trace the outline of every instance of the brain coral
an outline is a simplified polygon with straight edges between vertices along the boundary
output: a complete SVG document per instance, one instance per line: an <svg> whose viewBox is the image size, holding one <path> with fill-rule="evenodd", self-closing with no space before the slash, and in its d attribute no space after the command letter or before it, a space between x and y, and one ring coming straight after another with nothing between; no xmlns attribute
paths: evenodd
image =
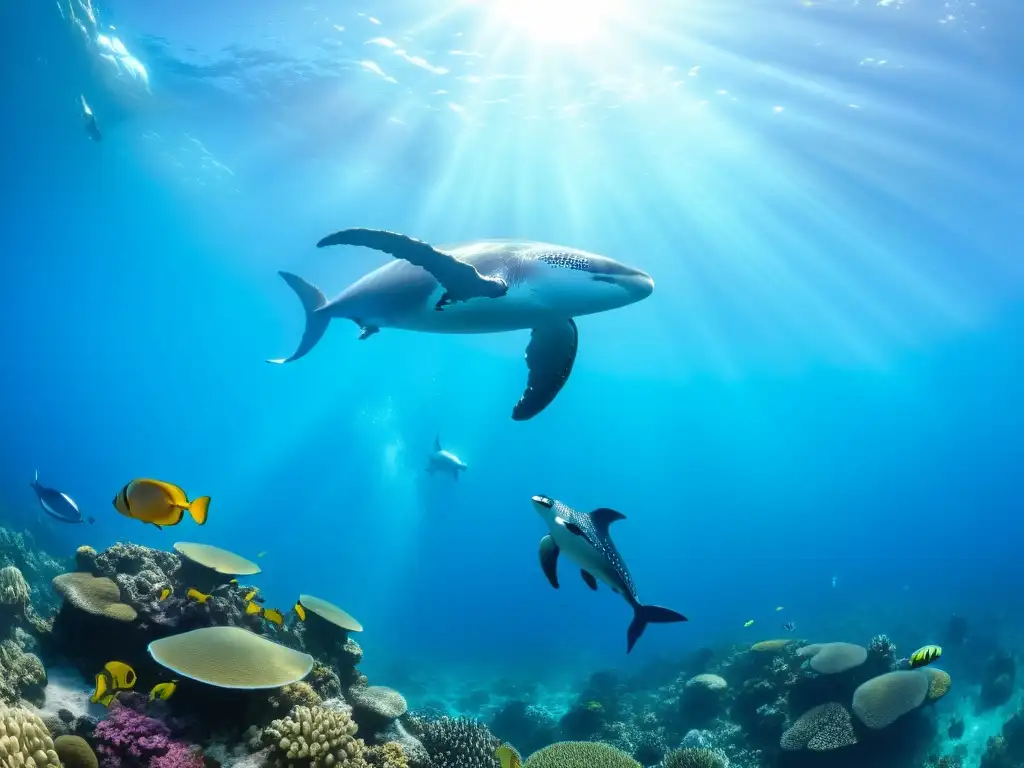
<svg viewBox="0 0 1024 768"><path fill-rule="evenodd" d="M861 685L855 690L852 703L853 711L866 726L875 729L880 729L889 725L902 716L920 706L927 697L932 679L930 674L924 670L901 670L887 673L871 679Z"/></svg>
<svg viewBox="0 0 1024 768"><path fill-rule="evenodd" d="M927 667L926 670L930 678L927 698L931 701L936 701L947 694L951 686L951 678L949 674L940 669L932 667Z"/></svg>
<svg viewBox="0 0 1024 768"><path fill-rule="evenodd" d="M120 601L120 591L117 584L108 578L96 577L84 572L73 572L59 575L52 580L53 588L73 607L95 615L102 616L115 620L129 622L134 620L138 614L132 607Z"/></svg>
<svg viewBox="0 0 1024 768"><path fill-rule="evenodd" d="M94 751L84 739L76 735L63 735L54 740L54 749L65 768L98 768L98 760Z"/></svg>
<svg viewBox="0 0 1024 768"><path fill-rule="evenodd" d="M842 704L831 702L815 707L801 715L790 729L784 732L779 745L785 750L792 751L804 749L815 751L828 751L852 745L857 743L850 713Z"/></svg>
<svg viewBox="0 0 1024 768"><path fill-rule="evenodd" d="M728 768L728 761L722 752L707 748L682 748L670 752L664 759L662 768Z"/></svg>
<svg viewBox="0 0 1024 768"><path fill-rule="evenodd" d="M371 713L375 716L388 721L395 719L406 713L408 708L406 700L399 692L385 686L372 686L364 688L358 688L350 691L349 697L354 708L358 711L362 710Z"/></svg>
<svg viewBox="0 0 1024 768"><path fill-rule="evenodd" d="M690 679L686 684L687 687L694 688L694 687L717 691L724 690L727 686L726 680L719 675L706 673L697 675Z"/></svg>
<svg viewBox="0 0 1024 768"><path fill-rule="evenodd" d="M842 642L834 642L809 645L799 649L797 655L803 657L810 657L809 665L813 670L823 674L837 674L858 667L866 661L868 653L866 648L859 645Z"/></svg>
<svg viewBox="0 0 1024 768"><path fill-rule="evenodd" d="M641 768L640 764L623 752L609 745L597 742L560 742L544 748L530 756L525 763L525 768Z"/></svg>
<svg viewBox="0 0 1024 768"><path fill-rule="evenodd" d="M495 756L495 752L501 743L484 725L471 719L443 717L425 724L421 738L421 742L435 764L444 768L499 768L499 762Z"/></svg>
<svg viewBox="0 0 1024 768"><path fill-rule="evenodd" d="M271 748L270 755L271 764L283 768L366 768L367 764L363 756L365 746L361 740L354 737L358 729L347 710L297 706L287 718L273 721L264 731L262 737L265 745Z"/></svg>
<svg viewBox="0 0 1024 768"><path fill-rule="evenodd" d="M60 768L60 761L48 731L38 716L26 710L18 708L8 708L0 705L0 764L6 768Z"/></svg>

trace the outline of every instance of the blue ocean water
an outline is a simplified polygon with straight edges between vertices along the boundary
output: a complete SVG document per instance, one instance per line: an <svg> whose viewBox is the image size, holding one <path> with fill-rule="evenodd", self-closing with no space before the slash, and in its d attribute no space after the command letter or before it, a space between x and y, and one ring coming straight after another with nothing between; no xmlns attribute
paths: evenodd
<svg viewBox="0 0 1024 768"><path fill-rule="evenodd" d="M1021 8L1009 2L655 2L589 7L554 26L563 3L502 16L497 3L103 3L58 2L3 4L2 156L5 196L0 498L4 525L29 529L44 548L66 554L79 544L209 542L258 559L267 600L286 606L308 591L340 603L365 625L366 669L378 680L572 679L606 665L638 668L663 654L778 635L787 619L805 636L892 636L903 650L929 642L955 612L1004 639L1019 636L1020 460L1024 446L1021 219ZM569 383L547 411L522 424L508 418L524 386L527 333L439 337L388 330L361 342L355 325L337 321L309 357L285 367L263 362L294 350L304 322L298 301L274 272L292 270L333 294L387 259L370 251L314 248L320 237L351 225L397 230L436 244L505 236L567 244L612 256L652 274L656 292L636 306L579 319L580 351ZM541 492L584 510L611 506L628 516L612 530L645 600L686 613L689 623L651 627L630 656L624 654L629 607L605 589L594 595L566 568L557 593L544 581L535 552L545 527L528 500ZM152 475L213 498L209 523L157 530L116 515L110 500L130 478ZM70 527L41 519L29 482L37 469L41 480L72 495L96 525ZM435 436L470 465L457 483L423 471ZM94 110L104 141L84 135L79 96Z"/></svg>

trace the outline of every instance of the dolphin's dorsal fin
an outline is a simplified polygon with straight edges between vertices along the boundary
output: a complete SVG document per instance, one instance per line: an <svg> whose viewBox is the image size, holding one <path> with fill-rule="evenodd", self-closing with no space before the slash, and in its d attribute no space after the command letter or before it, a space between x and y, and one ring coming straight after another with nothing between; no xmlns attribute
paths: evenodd
<svg viewBox="0 0 1024 768"><path fill-rule="evenodd" d="M591 519L596 530L602 534L606 533L611 523L616 521L625 519L625 515L611 508L599 508L590 513Z"/></svg>
<svg viewBox="0 0 1024 768"><path fill-rule="evenodd" d="M434 448L436 452L440 452L442 449L439 437L439 432L435 437L435 441Z"/></svg>

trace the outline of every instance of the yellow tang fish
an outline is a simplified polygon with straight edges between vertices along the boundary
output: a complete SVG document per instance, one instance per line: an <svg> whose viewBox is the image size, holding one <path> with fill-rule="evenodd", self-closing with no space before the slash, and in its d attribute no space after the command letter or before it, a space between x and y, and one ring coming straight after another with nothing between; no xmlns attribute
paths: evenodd
<svg viewBox="0 0 1024 768"><path fill-rule="evenodd" d="M754 620L753 619L746 621L743 626L746 628L750 627L754 624Z"/></svg>
<svg viewBox="0 0 1024 768"><path fill-rule="evenodd" d="M305 621L306 617L306 611L304 607L297 601L293 608L298 617L300 621Z"/></svg>
<svg viewBox="0 0 1024 768"><path fill-rule="evenodd" d="M173 680L166 683L159 683L152 688L149 696L149 700L152 701L155 699L166 700L170 698L175 692L177 684L177 680Z"/></svg>
<svg viewBox="0 0 1024 768"><path fill-rule="evenodd" d="M253 600L257 594L257 590L251 590L243 597L244 601L248 602Z"/></svg>
<svg viewBox="0 0 1024 768"><path fill-rule="evenodd" d="M521 758L518 752L511 746L503 744L497 748L495 755L499 760L502 768L522 768L522 763Z"/></svg>
<svg viewBox="0 0 1024 768"><path fill-rule="evenodd" d="M264 609L262 613L263 618L279 626L283 626L283 615L279 610L271 608L272 609Z"/></svg>
<svg viewBox="0 0 1024 768"><path fill-rule="evenodd" d="M202 593L194 588L188 588L186 595L188 598L193 599L201 603L206 603L211 597L211 595Z"/></svg>
<svg viewBox="0 0 1024 768"><path fill-rule="evenodd" d="M172 589L166 586L160 593L159 600L162 601L166 600L172 593Z"/></svg>
<svg viewBox="0 0 1024 768"><path fill-rule="evenodd" d="M940 658L942 654L942 648L937 645L927 645L918 649L910 656L909 660L911 669L916 669L927 665Z"/></svg>
<svg viewBox="0 0 1024 768"><path fill-rule="evenodd" d="M210 497L202 496L190 502L185 493L180 487L161 481L143 478L133 480L123 487L113 500L114 507L120 514L161 528L166 525L175 525L181 522L186 510L198 525L203 525L207 520Z"/></svg>
<svg viewBox="0 0 1024 768"><path fill-rule="evenodd" d="M247 602L246 604L245 613L248 615L256 615L261 614L262 608L257 604L253 602Z"/></svg>

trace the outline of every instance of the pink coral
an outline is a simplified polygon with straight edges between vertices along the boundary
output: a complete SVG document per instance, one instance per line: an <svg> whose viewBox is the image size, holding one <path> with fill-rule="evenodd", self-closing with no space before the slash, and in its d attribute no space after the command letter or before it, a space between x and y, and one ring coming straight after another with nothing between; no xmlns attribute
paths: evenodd
<svg viewBox="0 0 1024 768"><path fill-rule="evenodd" d="M111 707L109 717L97 724L94 733L96 749L102 768L203 768L203 759L186 744L172 738L170 730L164 723L126 706L115 703Z"/></svg>

